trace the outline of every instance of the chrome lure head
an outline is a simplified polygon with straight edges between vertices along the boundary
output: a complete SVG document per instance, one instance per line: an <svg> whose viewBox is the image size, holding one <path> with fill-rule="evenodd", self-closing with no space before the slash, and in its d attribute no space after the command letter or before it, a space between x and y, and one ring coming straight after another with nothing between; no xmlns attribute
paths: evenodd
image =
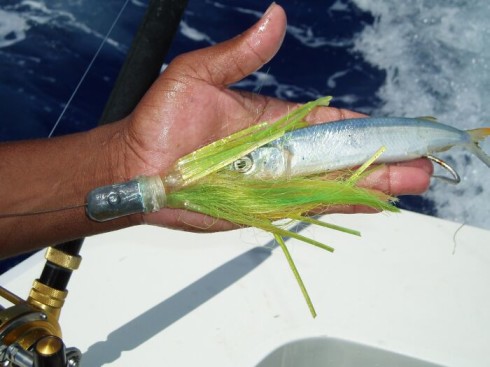
<svg viewBox="0 0 490 367"><path fill-rule="evenodd" d="M280 148L264 146L253 151L247 155L238 159L229 165L228 169L245 175L252 178L263 179L276 179L285 176L287 172L287 158L285 153Z"/></svg>
<svg viewBox="0 0 490 367"><path fill-rule="evenodd" d="M140 176L132 180L120 183L99 187L91 191L87 196L87 204L86 211L88 216L93 220L101 222L125 216L130 214L155 212L166 206L166 195L164 185L159 175L153 176Z"/></svg>

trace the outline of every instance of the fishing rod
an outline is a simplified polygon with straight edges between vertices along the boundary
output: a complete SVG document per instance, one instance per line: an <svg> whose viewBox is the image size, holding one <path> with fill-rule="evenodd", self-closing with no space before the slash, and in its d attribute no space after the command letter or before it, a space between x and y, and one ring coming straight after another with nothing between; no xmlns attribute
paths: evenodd
<svg viewBox="0 0 490 367"><path fill-rule="evenodd" d="M67 286L73 271L79 267L81 261L80 252L84 239L80 238L48 248L45 255L46 263L39 279L35 280L26 301L4 288L0 286L0 296L14 305L8 308L0 307L0 362L2 366L23 367L77 367L81 365L81 352L76 348L66 348L62 338L61 328L58 321L67 293ZM168 52L187 4L187 0L150 0L145 14L136 34L99 121L99 125L110 123L126 117L134 109L145 93L158 76L165 57ZM51 136L103 45L127 4L128 0L124 4L85 72L71 97L51 131Z"/></svg>

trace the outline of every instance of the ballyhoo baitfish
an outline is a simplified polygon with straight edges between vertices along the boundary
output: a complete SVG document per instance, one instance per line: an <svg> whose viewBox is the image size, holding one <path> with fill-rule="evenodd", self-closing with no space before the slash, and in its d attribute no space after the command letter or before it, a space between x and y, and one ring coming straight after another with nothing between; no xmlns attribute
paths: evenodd
<svg viewBox="0 0 490 367"><path fill-rule="evenodd" d="M233 162L229 167L233 171L241 172L248 177L267 179L302 176L355 167L364 163L382 146L385 150L375 162L381 163L400 162L431 155L458 146L464 147L473 153L490 168L490 157L479 147L478 142L490 135L490 128L482 128L465 131L437 122L432 118L399 118L395 117L377 118L366 117L344 120L313 125L285 133L282 137L256 149L247 155Z"/></svg>

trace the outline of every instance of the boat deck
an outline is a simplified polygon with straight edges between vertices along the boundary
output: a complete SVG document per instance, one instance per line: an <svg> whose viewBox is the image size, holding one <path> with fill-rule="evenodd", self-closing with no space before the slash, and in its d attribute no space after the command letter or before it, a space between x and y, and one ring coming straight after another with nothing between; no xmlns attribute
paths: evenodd
<svg viewBox="0 0 490 367"><path fill-rule="evenodd" d="M327 221L361 230L361 238L321 228L306 227L303 232L336 248L333 254L293 240L286 241L318 312L318 318L312 319L291 272L279 248L275 248L268 234L252 229L205 235L144 226L87 238L82 251L82 266L72 277L69 287L70 292L60 320L67 346L75 346L83 351L83 366L132 366L136 365L183 366L256 366L270 353L281 346L299 340L325 337L362 344L445 366L490 366L490 231L407 212L396 214L359 215L330 215ZM43 253L38 253L0 277L3 286L24 297L43 266ZM286 353L280 366L288 366Z"/></svg>

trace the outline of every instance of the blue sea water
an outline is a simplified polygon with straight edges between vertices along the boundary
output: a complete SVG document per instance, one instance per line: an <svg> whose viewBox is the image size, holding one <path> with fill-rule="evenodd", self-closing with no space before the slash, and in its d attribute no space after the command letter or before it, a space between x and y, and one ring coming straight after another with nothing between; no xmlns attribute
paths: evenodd
<svg viewBox="0 0 490 367"><path fill-rule="evenodd" d="M486 0L417 0L406 2L391 0L291 0L280 2L288 14L287 34L282 48L270 63L235 86L293 101L303 102L324 95L334 95L333 105L377 115L420 116L432 115L458 128L475 128L490 123L489 91L490 87L490 10ZM125 0L3 0L0 4L0 141L47 137L83 73ZM56 129L54 135L62 135L95 127L148 1L131 0ZM403 198L400 206L417 211L490 229L490 188L490 170L467 152L452 152L443 157L459 171L464 181L453 187L436 181L425 196ZM180 53L214 44L240 33L257 20L269 5L259 0L190 0L166 63ZM489 144L485 143L484 148L489 151Z"/></svg>
<svg viewBox="0 0 490 367"><path fill-rule="evenodd" d="M0 74L2 78L0 93L0 106L3 117L0 132L0 140L12 140L47 136L124 1L120 0L103 1L85 0L68 2L56 0L9 0L0 4ZM336 97L336 104L367 112L379 103L376 93L384 77L383 71L371 66L351 52L355 34L373 21L373 17L350 2L320 1L306 3L298 0L283 3L290 19L285 43L274 60L262 70L241 83L238 87L297 101L304 101L332 92ZM80 89L55 133L57 135L89 129L95 126L113 82L130 44L131 38L144 12L146 1L131 1ZM222 1L206 1L190 0L178 34L167 58L168 62L180 53L213 44L238 34L257 21L267 6L260 0Z"/></svg>
<svg viewBox="0 0 490 367"><path fill-rule="evenodd" d="M2 119L0 125L0 140L11 140L47 137L68 100L122 5L124 1L99 1L95 0L73 1L48 0L44 1L6 0L0 4L0 107ZM90 129L96 125L115 78L123 61L134 33L145 10L144 5L131 1L102 50L55 132L58 135Z"/></svg>

